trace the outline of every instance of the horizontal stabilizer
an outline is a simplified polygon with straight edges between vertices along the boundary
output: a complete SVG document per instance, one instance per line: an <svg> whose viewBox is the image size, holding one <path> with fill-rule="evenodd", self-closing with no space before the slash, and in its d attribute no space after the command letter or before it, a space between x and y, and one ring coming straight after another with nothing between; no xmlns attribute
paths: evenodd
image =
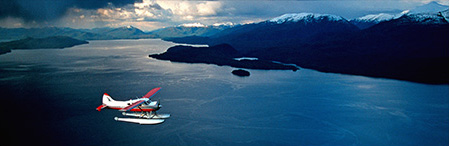
<svg viewBox="0 0 449 146"><path fill-rule="evenodd" d="M105 105L101 105L96 108L97 111L100 111L104 108L108 106Z"/></svg>

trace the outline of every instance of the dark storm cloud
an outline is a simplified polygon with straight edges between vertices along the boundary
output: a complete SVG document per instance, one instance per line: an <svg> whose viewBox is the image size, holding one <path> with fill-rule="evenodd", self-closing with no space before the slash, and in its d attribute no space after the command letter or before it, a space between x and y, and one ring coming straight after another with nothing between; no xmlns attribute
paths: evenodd
<svg viewBox="0 0 449 146"><path fill-rule="evenodd" d="M117 7L120 7L128 4L132 4L136 2L141 2L141 0L97 0L93 1L81 0L0 0L0 19L7 17L15 17L24 19L26 21L47 21L54 20L61 17L65 14L66 10L73 7L87 9L94 9L103 8L111 4Z"/></svg>

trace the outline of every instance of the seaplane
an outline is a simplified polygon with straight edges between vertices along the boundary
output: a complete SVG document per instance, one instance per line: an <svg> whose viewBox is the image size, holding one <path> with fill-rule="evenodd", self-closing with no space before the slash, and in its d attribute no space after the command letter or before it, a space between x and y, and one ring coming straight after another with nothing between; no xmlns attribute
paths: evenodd
<svg viewBox="0 0 449 146"><path fill-rule="evenodd" d="M114 100L111 96L106 93L103 94L102 101L102 105L98 106L96 110L100 111L105 108L121 111L123 116L135 117L133 118L121 118L115 117L114 119L117 121L128 122L132 123L145 124L158 124L162 123L166 119L170 117L170 114L158 114L155 112L162 107L158 100L152 102L151 98L162 88L160 86L149 91L147 94L140 98L127 100L128 101L118 101Z"/></svg>

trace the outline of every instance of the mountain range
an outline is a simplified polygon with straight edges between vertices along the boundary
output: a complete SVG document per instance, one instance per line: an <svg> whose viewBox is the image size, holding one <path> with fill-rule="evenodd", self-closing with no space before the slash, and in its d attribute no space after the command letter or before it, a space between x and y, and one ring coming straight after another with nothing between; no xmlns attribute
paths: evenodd
<svg viewBox="0 0 449 146"><path fill-rule="evenodd" d="M158 37L159 38L169 38L186 37L190 36L207 37L214 35L226 29L231 28L235 25L209 25L205 25L197 23L195 24L185 24L177 26L158 29L150 32L152 34Z"/></svg>
<svg viewBox="0 0 449 146"><path fill-rule="evenodd" d="M107 27L103 28L85 29L62 28L54 27L32 28L0 28L0 35L1 33L0 39L7 40L15 40L27 38L27 37L40 38L55 36L65 36L70 37L81 40L97 40L120 39L127 39L150 38L155 38L153 34L146 33L139 29L131 26L124 26L126 27L112 28Z"/></svg>
<svg viewBox="0 0 449 146"><path fill-rule="evenodd" d="M128 26L115 28L105 27L101 28L85 29L61 28L55 27L31 28L0 28L0 40L14 40L23 39L28 37L39 38L54 36L64 36L71 37L76 39L85 40L99 40L122 39L129 39L152 38L172 38L192 36L205 37L211 36L228 28L234 27L231 25L226 25L194 26L187 26L181 25L179 26L163 28L155 30L149 32L145 32L137 28L132 26Z"/></svg>
<svg viewBox="0 0 449 146"><path fill-rule="evenodd" d="M244 56L295 64L305 68L309 68L325 72L329 72L362 75L374 77L381 77L427 83L449 83L449 55L447 51L447 34L449 34L449 25L447 19L448 10L435 13L411 13L405 14L398 18L380 22L368 28L360 29L349 21L339 16L324 14L303 13L287 14L262 22L237 26L224 30L209 37L204 38L209 46L228 44Z"/></svg>
<svg viewBox="0 0 449 146"><path fill-rule="evenodd" d="M405 10L400 13L394 14L396 13L387 13L371 14L361 17L349 20L351 23L355 25L361 29L365 29L370 27L381 22L399 18L400 17L406 14L410 14L429 13L437 13L445 10L448 9L448 6L439 4L439 3L433 1L431 2L426 4L415 8L410 10Z"/></svg>
<svg viewBox="0 0 449 146"><path fill-rule="evenodd" d="M347 33L360 30L357 27L351 24L345 19L339 16L323 14L303 13L298 14L286 14L273 19L257 23L239 26L225 30L210 37L210 40L208 44L212 46L224 43L229 44L238 50L245 53L261 49L262 48L268 48L289 45L294 45L303 42L307 42L313 36L326 36L341 33Z"/></svg>
<svg viewBox="0 0 449 146"><path fill-rule="evenodd" d="M437 15L428 15L410 14L391 21L385 21L366 29L349 33L345 32L331 35L317 35L306 38L308 41L299 42L276 47L260 49L256 52L249 53L250 55L290 63L294 63L300 66L314 69L326 72L331 72L355 74L378 77L384 77L421 82L434 83L448 83L449 79L449 72L446 66L449 66L449 55L447 52L447 42L445 38L449 32L449 26L447 22L444 18Z"/></svg>
<svg viewBox="0 0 449 146"><path fill-rule="evenodd" d="M254 57L267 61L276 61L294 64L319 71L389 78L418 82L439 84L444 83L449 83L449 57L447 41L447 34L449 34L449 25L448 21L449 11L447 7L442 7L437 3L430 3L423 6L397 14L374 14L351 20L336 15L308 13L295 13L285 14L275 18L261 22L241 25L218 26L194 25L183 25L165 28L149 32L144 32L134 27L130 26L115 28L78 29L49 27L45 28L33 28L27 29L21 28L9 29L0 27L0 39L17 39L29 37L66 36L82 40L115 39L160 38L176 42L199 44L208 44L214 51L207 51L207 48L179 47L158 55L152 55L168 60L193 63L198 62L216 63L225 61L229 64L233 62L228 56L220 60L212 60L220 57L221 48L237 51L239 57ZM198 53L205 51L208 53L198 56L211 55L195 61L191 51ZM359 20L356 24L354 20Z"/></svg>

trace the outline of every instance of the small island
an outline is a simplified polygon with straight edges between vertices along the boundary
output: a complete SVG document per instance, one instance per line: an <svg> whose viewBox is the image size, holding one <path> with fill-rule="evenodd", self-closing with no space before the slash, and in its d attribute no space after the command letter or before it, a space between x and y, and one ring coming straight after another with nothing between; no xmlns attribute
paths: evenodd
<svg viewBox="0 0 449 146"><path fill-rule="evenodd" d="M210 47L200 47L184 46L180 45L169 48L166 52L159 54L152 54L148 56L150 57L162 60L167 60L176 62L193 63L198 63L215 64L220 66L225 65L238 68L254 69L273 70L291 70L295 71L299 69L295 66L282 64L278 63L268 60L260 60L262 59L254 60L250 60L246 59L236 60L235 58L245 57L231 46L227 44L222 44Z"/></svg>
<svg viewBox="0 0 449 146"><path fill-rule="evenodd" d="M233 70L232 73L233 74L237 76L244 77L250 76L250 72L245 70L239 69L235 70Z"/></svg>
<svg viewBox="0 0 449 146"><path fill-rule="evenodd" d="M78 45L85 44L89 43L86 41L80 40L65 36L52 36L54 37L38 38L34 38L30 37L23 39L7 42L0 43L0 54L11 52L11 50L16 49L60 49L68 47L72 47Z"/></svg>

